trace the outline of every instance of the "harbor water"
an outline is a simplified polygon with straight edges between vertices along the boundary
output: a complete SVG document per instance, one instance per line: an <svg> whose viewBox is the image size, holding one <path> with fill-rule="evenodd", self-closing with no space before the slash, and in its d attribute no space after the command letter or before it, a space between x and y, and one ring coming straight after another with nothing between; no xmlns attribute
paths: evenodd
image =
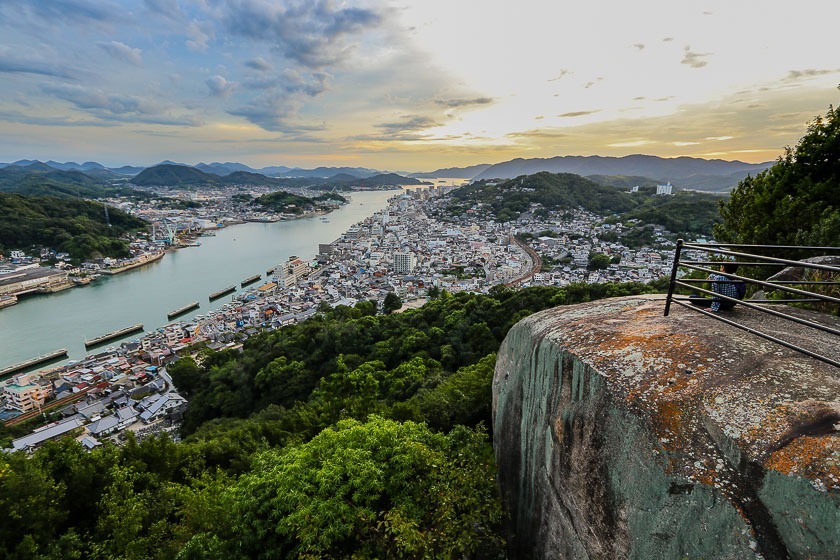
<svg viewBox="0 0 840 560"><path fill-rule="evenodd" d="M141 322L147 332L168 323L167 313L198 300L201 306L177 318L184 321L228 303L235 294L241 292L240 283L256 274L262 274L261 283L266 281L266 271L295 255L307 260L314 258L318 251L318 243L331 243L351 226L385 207L388 199L400 191L369 191L351 193L352 202L328 215L328 222L317 217L271 223L246 223L217 230L215 236L198 238L201 247L188 247L169 253L161 260L118 275L101 277L93 283L54 294L25 297L16 305L0 310L0 368L7 366L62 348L68 348L68 358L77 360L86 355L84 341ZM209 294L235 284L238 291L210 302Z"/></svg>

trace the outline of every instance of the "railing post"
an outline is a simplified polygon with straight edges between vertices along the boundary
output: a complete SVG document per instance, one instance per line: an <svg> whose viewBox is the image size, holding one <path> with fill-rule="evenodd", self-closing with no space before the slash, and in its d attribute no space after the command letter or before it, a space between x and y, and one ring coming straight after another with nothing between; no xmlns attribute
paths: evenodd
<svg viewBox="0 0 840 560"><path fill-rule="evenodd" d="M664 313L664 317L669 315L672 296L676 286L677 273L680 259L683 241L680 237L677 241L673 265L672 268Z"/></svg>

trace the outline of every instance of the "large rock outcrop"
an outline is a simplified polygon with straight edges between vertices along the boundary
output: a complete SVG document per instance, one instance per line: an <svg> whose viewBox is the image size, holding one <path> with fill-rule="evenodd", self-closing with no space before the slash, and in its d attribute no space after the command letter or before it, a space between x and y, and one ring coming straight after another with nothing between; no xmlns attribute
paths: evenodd
<svg viewBox="0 0 840 560"><path fill-rule="evenodd" d="M840 558L840 370L718 321L677 306L664 318L662 296L635 296L545 310L520 322L510 331L499 352L493 387L494 434L500 486L511 517L509 538L511 558L640 559L835 559ZM817 334L742 306L728 316L840 358L837 335Z"/></svg>

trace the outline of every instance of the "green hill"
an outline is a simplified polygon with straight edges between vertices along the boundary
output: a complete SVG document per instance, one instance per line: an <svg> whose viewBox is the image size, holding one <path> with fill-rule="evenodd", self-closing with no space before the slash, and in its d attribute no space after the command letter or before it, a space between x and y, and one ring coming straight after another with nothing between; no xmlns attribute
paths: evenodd
<svg viewBox="0 0 840 560"><path fill-rule="evenodd" d="M13 193L30 196L51 196L60 197L99 198L117 195L133 195L138 193L132 189L123 186L117 187L112 186L100 179L94 178L82 172L73 170L57 170L44 164L37 163L25 167L17 166L10 166L0 169L0 192Z"/></svg>
<svg viewBox="0 0 840 560"><path fill-rule="evenodd" d="M266 209L276 212L295 214L300 214L307 210L311 210L316 206L316 202L309 198L282 191L276 192L260 196L254 200L254 204L261 206Z"/></svg>
<svg viewBox="0 0 840 560"><path fill-rule="evenodd" d="M0 250L17 249L28 250L34 247L53 248L60 252L68 252L74 260L80 261L97 255L117 257L128 256L128 245L123 238L127 233L145 229L147 223L115 208L109 208L110 227L106 221L103 204L86 200L49 197L26 196L0 193Z"/></svg>
<svg viewBox="0 0 840 560"><path fill-rule="evenodd" d="M455 203L450 208L450 212L457 215L476 204L485 205L496 220L502 222L514 220L537 204L544 211L552 211L582 208L605 215L627 211L636 207L639 203L626 192L613 187L601 185L577 175L565 173L556 174L545 172L535 174L501 182L489 181L480 181L457 189L450 194Z"/></svg>
<svg viewBox="0 0 840 560"><path fill-rule="evenodd" d="M722 199L721 195L683 191L671 196L656 196L651 186L642 186L638 192L630 193L625 189L599 183L574 174L542 172L501 182L481 181L454 190L451 194L451 202L445 211L451 216L462 216L469 209L501 222L516 220L525 212L532 211L536 217L545 217L550 212L562 212L579 208L607 217L612 221L640 220L645 223L661 225L673 233L680 235L711 235L714 224L719 221L718 205ZM598 180L623 184L628 181L635 184L636 177L619 180L602 177Z"/></svg>
<svg viewBox="0 0 840 560"><path fill-rule="evenodd" d="M205 173L193 167L171 164L163 164L145 169L132 179L131 183L138 186L196 187L217 186L223 184L222 179L216 175Z"/></svg>
<svg viewBox="0 0 840 560"><path fill-rule="evenodd" d="M269 186L276 186L280 185L280 180L257 173L242 171L236 171L222 177L221 182L227 185Z"/></svg>

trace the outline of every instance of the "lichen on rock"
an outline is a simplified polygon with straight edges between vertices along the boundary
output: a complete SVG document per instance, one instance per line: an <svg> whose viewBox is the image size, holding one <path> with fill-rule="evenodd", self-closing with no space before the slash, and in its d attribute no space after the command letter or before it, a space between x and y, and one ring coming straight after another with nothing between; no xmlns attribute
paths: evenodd
<svg viewBox="0 0 840 560"><path fill-rule="evenodd" d="M510 551L513 558L836 558L840 537L840 370L692 311L678 307L664 318L662 296L633 296L546 310L521 321L510 331L499 352L493 388L494 437L502 496L511 514ZM799 332L795 325L737 306L733 313L739 322L760 324L763 331L780 332L829 353L840 353L835 337Z"/></svg>

